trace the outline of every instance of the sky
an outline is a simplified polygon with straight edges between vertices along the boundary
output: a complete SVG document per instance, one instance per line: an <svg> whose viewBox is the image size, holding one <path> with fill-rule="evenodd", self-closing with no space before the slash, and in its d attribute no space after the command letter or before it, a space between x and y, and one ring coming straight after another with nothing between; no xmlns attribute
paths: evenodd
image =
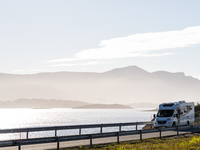
<svg viewBox="0 0 200 150"><path fill-rule="evenodd" d="M192 76L200 79L200 21L199 17L200 11L199 7L200 5L200 0L128 0L28 0L0 0L0 72L12 74L33 74L41 72L55 72L62 71L85 72L104 72L112 69L135 65L147 71L152 72L162 70L172 72L183 72L188 76Z"/></svg>

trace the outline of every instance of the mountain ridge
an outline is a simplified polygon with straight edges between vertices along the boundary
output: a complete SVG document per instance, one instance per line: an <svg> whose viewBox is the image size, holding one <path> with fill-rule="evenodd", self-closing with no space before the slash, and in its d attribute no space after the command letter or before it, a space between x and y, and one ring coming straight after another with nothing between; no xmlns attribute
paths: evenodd
<svg viewBox="0 0 200 150"><path fill-rule="evenodd" d="M156 71L151 73L140 68L136 66L130 66L122 68L118 68L108 71L102 73L86 72L68 72L42 73L25 75L3 74L0 73L0 88L1 92L0 97L0 101L14 100L15 99L24 98L33 99L31 98L44 99L67 99L83 101L91 103L101 103L101 101L107 101L107 103L114 103L125 104L139 102L158 102L178 101L183 99L191 101L199 101L200 93L200 80L197 79L190 76L185 76L184 72L179 72L173 73L165 71Z"/></svg>

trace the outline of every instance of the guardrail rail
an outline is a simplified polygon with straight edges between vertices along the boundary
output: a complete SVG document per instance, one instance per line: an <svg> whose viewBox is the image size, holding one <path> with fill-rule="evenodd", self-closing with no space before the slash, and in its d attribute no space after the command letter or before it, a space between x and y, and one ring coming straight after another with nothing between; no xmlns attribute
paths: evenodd
<svg viewBox="0 0 200 150"><path fill-rule="evenodd" d="M179 135L179 131L184 129L188 130L192 133L194 133L194 129L199 129L198 133L199 131L200 133L200 124L196 125L183 126L179 126L170 128L152 129L146 130L138 130L138 125L153 124L153 122L132 122L128 123L119 123L101 124L81 125L64 126L46 127L27 128L13 129L4 129L0 130L0 134L15 133L21 133L26 132L26 138L22 139L14 140L0 141L0 147L18 146L18 149L21 150L21 145L28 145L37 144L48 143L57 142L57 149L59 150L59 144L60 142L69 141L82 140L89 139L90 141L90 146L92 146L92 139L110 137L117 137L117 142L119 142L119 136L131 135L138 134L140 135L140 139L142 142L142 134L149 133L159 132L159 137L162 138L162 135L161 137L163 131L176 131L178 136ZM54 137L34 138L29 138L29 132L40 132L43 131L52 131L56 132ZM71 129L79 129L79 135L58 136L57 133L58 130L68 130ZM99 133L91 134L82 134L80 130L85 129L87 128L100 128L100 132ZM106 127L119 127L119 131L117 132L111 132L103 133L103 128L105 128ZM123 131L122 133L121 127L124 126L135 126L135 130L127 131ZM195 121L200 121L200 118L196 118Z"/></svg>

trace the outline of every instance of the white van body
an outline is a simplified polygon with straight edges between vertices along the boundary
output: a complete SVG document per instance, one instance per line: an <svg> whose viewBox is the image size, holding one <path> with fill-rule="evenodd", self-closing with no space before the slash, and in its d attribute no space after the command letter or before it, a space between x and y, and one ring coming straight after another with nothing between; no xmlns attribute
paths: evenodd
<svg viewBox="0 0 200 150"><path fill-rule="evenodd" d="M193 124L195 121L195 117L194 102L191 102L187 103L184 101L177 101L179 102L167 103L163 103L159 105L159 109L157 114L156 117L154 124L155 128L164 127L169 127L185 125Z"/></svg>

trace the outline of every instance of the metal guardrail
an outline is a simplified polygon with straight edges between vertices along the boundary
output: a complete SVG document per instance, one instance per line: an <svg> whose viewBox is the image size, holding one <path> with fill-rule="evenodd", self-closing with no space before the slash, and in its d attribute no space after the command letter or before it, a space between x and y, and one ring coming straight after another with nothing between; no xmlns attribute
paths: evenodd
<svg viewBox="0 0 200 150"><path fill-rule="evenodd" d="M57 131L60 130L77 129L79 129L79 135L81 135L81 131L82 129L91 128L100 128L100 133L103 133L103 128L108 127L119 127L119 132L121 132L121 127L124 126L135 126L136 130L137 130L138 125L144 125L148 123L152 123L151 124L154 122L130 122L128 123L118 123L102 124L97 124L81 125L64 126L60 126L44 127L27 128L5 129L1 130L0 129L0 134L11 133L17 133L22 132L20 133L26 132L26 138L29 139L28 134L30 132L48 131L53 131L51 130L55 131L55 136L57 136Z"/></svg>
<svg viewBox="0 0 200 150"><path fill-rule="evenodd" d="M183 129L187 129L191 130L191 133L194 133L194 128L200 128L200 124L196 125L184 126L168 128L155 129L145 130L137 130L137 125L141 125L149 123L154 123L152 122L134 122L132 123L122 123L106 124L102 124L82 125L66 126L46 127L30 128L14 129L10 129L0 130L0 134L11 133L27 132L27 138L25 139L16 140L4 141L0 141L0 147L17 146L19 150L21 150L21 145L28 145L37 144L48 143L57 142L57 149L59 150L59 144L60 142L69 141L82 140L89 139L90 141L90 146L92 146L92 139L98 138L111 137L117 137L117 142L119 142L119 136L131 135L138 134L140 135L140 139L142 142L142 134L147 133L159 132L160 134L159 135L161 139L162 131L176 131L178 136L179 135L179 131ZM100 128L100 133L94 134L82 134L79 131L79 135L67 136L57 136L57 130L70 129L79 129L80 131L84 128ZM55 137L37 138L28 138L28 132L48 131L51 130L55 130ZM115 127L118 126L119 128L119 132L111 132L103 133L102 130L103 127ZM121 127L124 126L132 126L130 125L134 125L136 126L136 130L132 131L125 131L121 132ZM196 118L195 121L200 121L200 118Z"/></svg>

